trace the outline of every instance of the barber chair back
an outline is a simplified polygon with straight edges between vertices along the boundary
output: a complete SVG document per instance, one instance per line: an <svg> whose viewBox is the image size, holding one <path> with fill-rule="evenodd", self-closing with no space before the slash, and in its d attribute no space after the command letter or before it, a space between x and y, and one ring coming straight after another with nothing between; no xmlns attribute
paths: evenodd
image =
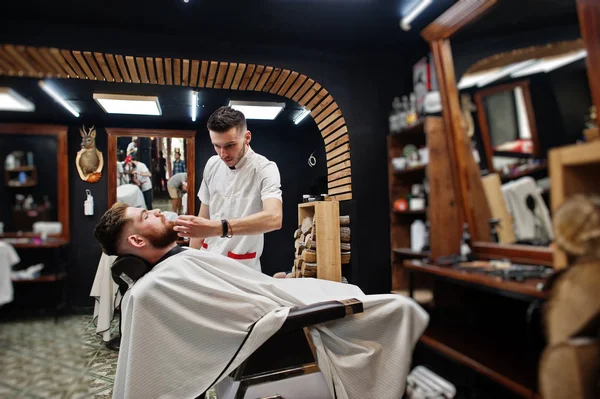
<svg viewBox="0 0 600 399"><path fill-rule="evenodd" d="M355 299L344 301L329 301L291 309L286 320L280 330L268 340L227 377L215 386L218 399L333 399L330 393L325 380L317 365L313 346L304 328L313 325L342 318L348 315L363 312L363 303Z"/></svg>

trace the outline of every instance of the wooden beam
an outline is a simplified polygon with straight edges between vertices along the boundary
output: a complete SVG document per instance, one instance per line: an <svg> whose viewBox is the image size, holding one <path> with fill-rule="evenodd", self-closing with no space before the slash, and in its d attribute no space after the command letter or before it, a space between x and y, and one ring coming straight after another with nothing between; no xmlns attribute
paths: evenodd
<svg viewBox="0 0 600 399"><path fill-rule="evenodd" d="M88 79L95 80L97 80L95 76L88 66L81 52L79 51L72 51L73 55L81 68L84 72Z"/></svg>
<svg viewBox="0 0 600 399"><path fill-rule="evenodd" d="M181 60L177 58L173 60L173 84L176 85L180 85L181 83Z"/></svg>
<svg viewBox="0 0 600 399"><path fill-rule="evenodd" d="M339 195L335 195L330 198L332 199L339 202L340 202L353 199L352 198L352 194L350 191L350 193Z"/></svg>
<svg viewBox="0 0 600 399"><path fill-rule="evenodd" d="M279 95L284 96L289 98L288 94L287 96L286 94L292 85L293 84L294 84L297 79L299 75L297 71L292 71L290 74L289 78L285 81L281 88L277 93Z"/></svg>
<svg viewBox="0 0 600 399"><path fill-rule="evenodd" d="M321 88L322 87L317 81L306 93L298 102L300 105L305 106L308 102L308 101L314 97Z"/></svg>
<svg viewBox="0 0 600 399"><path fill-rule="evenodd" d="M61 53L60 49L54 48L50 48L49 51L51 55L55 60L58 65L63 69L69 78L78 78L76 73L67 62ZM23 54L26 54L26 50L24 46L17 46L17 51ZM36 74L37 76L42 77L44 72L38 70Z"/></svg>
<svg viewBox="0 0 600 399"><path fill-rule="evenodd" d="M218 69L218 62L216 61L211 61L207 79L206 83L206 87L209 88L213 88L214 86L215 77Z"/></svg>
<svg viewBox="0 0 600 399"><path fill-rule="evenodd" d="M299 102L300 98L313 86L314 82L315 84L314 80L309 78L296 93L292 98L294 102Z"/></svg>
<svg viewBox="0 0 600 399"><path fill-rule="evenodd" d="M200 63L198 60L193 60L191 63L190 84L191 87L195 87L197 86Z"/></svg>
<svg viewBox="0 0 600 399"><path fill-rule="evenodd" d="M318 125L319 129L322 130L327 126L342 116L342 111L338 108L330 115L326 118L320 123Z"/></svg>
<svg viewBox="0 0 600 399"><path fill-rule="evenodd" d="M348 143L346 143L338 148L330 151L326 153L326 160L330 160L346 152L350 152L350 148Z"/></svg>
<svg viewBox="0 0 600 399"><path fill-rule="evenodd" d="M249 64L246 68L239 87L239 90L246 90L249 84L253 74L256 67L257 66L253 64Z"/></svg>
<svg viewBox="0 0 600 399"><path fill-rule="evenodd" d="M338 107L337 103L333 102L326 108L322 110L323 111L312 117L314 119L316 123L319 123L327 117L338 108Z"/></svg>
<svg viewBox="0 0 600 399"><path fill-rule="evenodd" d="M254 89L256 91L262 91L271 74L274 68L270 66L266 66L257 84Z"/></svg>
<svg viewBox="0 0 600 399"><path fill-rule="evenodd" d="M145 61L143 57L135 57L137 68L139 72L140 78L141 83L149 84L149 81L145 65Z"/></svg>
<svg viewBox="0 0 600 399"><path fill-rule="evenodd" d="M90 52L86 51L83 53L85 58L92 70L94 74L95 79L98 80L102 81L106 80L95 60L93 54Z"/></svg>
<svg viewBox="0 0 600 399"><path fill-rule="evenodd" d="M8 44L3 46L3 48L7 54L11 56L14 61L22 68L27 71L28 76L36 76L37 72L30 62L19 52L17 50L15 46Z"/></svg>
<svg viewBox="0 0 600 399"><path fill-rule="evenodd" d="M0 68L1 68L6 71L7 74L11 76L17 74L18 72L17 70L18 68L12 64L9 60L5 59L6 55L5 56L4 51L1 47L0 50Z"/></svg>
<svg viewBox="0 0 600 399"><path fill-rule="evenodd" d="M156 69L157 77L158 84L163 85L165 84L164 73L163 63L163 59L161 58L155 58Z"/></svg>
<svg viewBox="0 0 600 399"><path fill-rule="evenodd" d="M331 166L339 164L341 162L345 161L350 160L350 153L348 152L346 152L341 155L328 161L327 162L327 167L330 168Z"/></svg>
<svg viewBox="0 0 600 399"><path fill-rule="evenodd" d="M325 149L326 153L328 153L334 149L345 143L349 143L349 135L347 134L342 133L341 137L327 145L326 145ZM341 132L344 129L340 129Z"/></svg>
<svg viewBox="0 0 600 399"><path fill-rule="evenodd" d="M56 72L57 75L62 78L67 77L67 74L54 59L50 53L48 48L44 47L40 47L42 48L39 48L39 52L42 56L48 63Z"/></svg>
<svg viewBox="0 0 600 399"><path fill-rule="evenodd" d="M335 188L331 188L328 190L328 194L330 195L334 195L338 194L347 193L352 191L352 185L350 184L346 184L348 185L340 186Z"/></svg>
<svg viewBox="0 0 600 399"><path fill-rule="evenodd" d="M262 90L262 91L269 92L275 83L281 73L281 68L274 68L265 85Z"/></svg>
<svg viewBox="0 0 600 399"><path fill-rule="evenodd" d="M170 58L166 58L165 60L164 58L165 70L165 76L166 84L169 85L173 85L173 81L172 64L172 59Z"/></svg>
<svg viewBox="0 0 600 399"><path fill-rule="evenodd" d="M290 70L286 69L284 69L280 74L277 80L274 84L269 91L269 92L274 94L278 92L283 85L286 80L289 76L291 72Z"/></svg>
<svg viewBox="0 0 600 399"><path fill-rule="evenodd" d="M600 20L600 3L596 0L577 0L577 8L579 19L581 33L587 50L588 55L586 60L588 80L593 102L600 113Z"/></svg>
<svg viewBox="0 0 600 399"><path fill-rule="evenodd" d="M228 64L227 62L220 62L219 65L217 72L214 88L221 89L223 88L223 85L225 77L227 72Z"/></svg>
<svg viewBox="0 0 600 399"><path fill-rule="evenodd" d="M312 116L312 111L318 106L320 105L323 100L329 97L332 99L327 104L334 100L329 95L328 97L328 92L325 88L321 88L321 89L310 101L306 106L307 109L311 110L311 114ZM326 104L325 107L327 106Z"/></svg>
<svg viewBox="0 0 600 399"><path fill-rule="evenodd" d="M231 86L231 89L236 90L238 89L243 76L246 69L246 64L242 63L238 64L238 65L236 73Z"/></svg>
<svg viewBox="0 0 600 399"><path fill-rule="evenodd" d="M349 169L343 169L336 172L332 173L328 175L328 181L330 182L335 180L340 179L347 176L351 176L351 169L347 168Z"/></svg>
<svg viewBox="0 0 600 399"><path fill-rule="evenodd" d="M223 88L226 89L230 89L233 81L234 75L235 77L237 67L237 63L230 63L229 66L226 77L223 84Z"/></svg>
<svg viewBox="0 0 600 399"><path fill-rule="evenodd" d="M60 52L62 56L75 73L75 77L82 79L85 79L85 75L72 55L68 50L60 50Z"/></svg>
<svg viewBox="0 0 600 399"><path fill-rule="evenodd" d="M343 126L323 139L326 146L330 144L332 142L348 132L347 126Z"/></svg>
<svg viewBox="0 0 600 399"><path fill-rule="evenodd" d="M154 61L152 57L146 57L145 59L146 63L146 67L148 72L149 77L148 78L150 83L155 84L157 84L157 81L155 72Z"/></svg>
<svg viewBox="0 0 600 399"><path fill-rule="evenodd" d="M352 183L351 182L351 177L346 177L328 182L328 188L332 188L341 186Z"/></svg>
<svg viewBox="0 0 600 399"><path fill-rule="evenodd" d="M465 26L474 21L488 11L492 6L496 4L497 0L459 0L423 30L421 32L421 36L427 41L441 40L448 39L455 33Z"/></svg>
<svg viewBox="0 0 600 399"><path fill-rule="evenodd" d="M57 74L54 70L42 56L39 51L37 47L31 47L26 47L26 51L31 58L41 69L46 76L54 76ZM14 75L18 73L16 65L12 65L14 61L9 62ZM4 58L4 61L7 62L6 56L3 56L4 49L0 49L0 58Z"/></svg>
<svg viewBox="0 0 600 399"><path fill-rule="evenodd" d="M110 71L102 53L94 52L94 56L104 76L105 80L109 81L110 82L114 82L115 80Z"/></svg>
<svg viewBox="0 0 600 399"><path fill-rule="evenodd" d="M135 63L135 60L133 56L126 56L125 58L129 73L130 76L133 83L140 83L140 78L139 80L138 74Z"/></svg>
<svg viewBox="0 0 600 399"><path fill-rule="evenodd" d="M343 117L342 117L332 124L325 129L321 129L321 133L323 138L327 138L330 134L334 132L339 128L345 125L345 121Z"/></svg>
<svg viewBox="0 0 600 399"><path fill-rule="evenodd" d="M208 69L208 61L202 61L201 64L201 68L200 72L199 79L198 87L202 88L206 86L206 81Z"/></svg>
<svg viewBox="0 0 600 399"><path fill-rule="evenodd" d="M131 79L125 63L125 61L122 55L115 55L118 67L124 82L129 83L131 83Z"/></svg>
<svg viewBox="0 0 600 399"><path fill-rule="evenodd" d="M247 90L254 90L254 89L260 78L261 77L265 67L262 65L257 65L254 71L254 73L247 88Z"/></svg>
<svg viewBox="0 0 600 399"><path fill-rule="evenodd" d="M302 85L303 85L308 78L305 74L300 74L293 84L285 94L284 96L288 98L292 98L292 97L297 91L300 87Z"/></svg>
<svg viewBox="0 0 600 399"><path fill-rule="evenodd" d="M184 59L183 61L182 59L182 72L181 85L184 86L189 86L189 80L190 82L189 75L189 61L188 59Z"/></svg>
<svg viewBox="0 0 600 399"><path fill-rule="evenodd" d="M329 174L333 174L343 169L350 168L351 166L351 162L352 161L348 160L335 165L330 167L328 167L328 172Z"/></svg>

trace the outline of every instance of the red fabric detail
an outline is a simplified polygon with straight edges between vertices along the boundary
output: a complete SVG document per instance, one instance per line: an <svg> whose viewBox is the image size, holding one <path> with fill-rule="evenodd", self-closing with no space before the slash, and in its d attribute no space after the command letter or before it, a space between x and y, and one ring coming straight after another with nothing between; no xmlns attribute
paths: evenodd
<svg viewBox="0 0 600 399"><path fill-rule="evenodd" d="M229 251L227 255L229 257L233 259L240 260L245 260L252 259L256 258L256 252L254 252L243 254L236 254L230 251Z"/></svg>
<svg viewBox="0 0 600 399"><path fill-rule="evenodd" d="M205 241L204 243L203 241L202 246L204 249L208 249L208 245Z"/></svg>

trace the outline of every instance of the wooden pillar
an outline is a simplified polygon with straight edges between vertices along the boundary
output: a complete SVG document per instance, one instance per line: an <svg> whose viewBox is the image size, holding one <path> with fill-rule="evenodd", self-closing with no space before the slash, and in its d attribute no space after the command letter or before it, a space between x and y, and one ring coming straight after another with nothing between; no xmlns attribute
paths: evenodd
<svg viewBox="0 0 600 399"><path fill-rule="evenodd" d="M600 110L600 1L596 0L577 0L577 7L581 34L587 50L587 73L593 102L599 112Z"/></svg>
<svg viewBox="0 0 600 399"><path fill-rule="evenodd" d="M481 180L480 170L474 159L471 149L470 140L461 125L462 116L459 101L452 54L449 40L431 40L430 44L433 55L442 103L442 115L444 120L445 130L454 143L449 145L450 152L454 154L451 164L456 173L453 177L459 182L455 185L458 199L463 210L463 219L468 223L473 241L490 241L490 230L488 222L491 215Z"/></svg>

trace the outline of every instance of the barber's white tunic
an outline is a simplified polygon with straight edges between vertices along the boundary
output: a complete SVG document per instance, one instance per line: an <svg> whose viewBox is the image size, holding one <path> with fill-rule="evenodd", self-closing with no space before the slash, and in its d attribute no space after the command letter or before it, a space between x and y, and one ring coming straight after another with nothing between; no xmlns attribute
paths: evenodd
<svg viewBox="0 0 600 399"><path fill-rule="evenodd" d="M204 170L203 179L198 195L201 202L209 206L211 220L233 219L245 217L263 211L262 201L268 198L276 198L282 201L282 193L280 187L280 175L276 164L249 148L246 154L236 165L235 169L231 169L216 155L209 159ZM204 241L204 249L227 256L255 269L261 272L260 259L264 244L264 235L237 235L234 229L232 238L211 237Z"/></svg>

